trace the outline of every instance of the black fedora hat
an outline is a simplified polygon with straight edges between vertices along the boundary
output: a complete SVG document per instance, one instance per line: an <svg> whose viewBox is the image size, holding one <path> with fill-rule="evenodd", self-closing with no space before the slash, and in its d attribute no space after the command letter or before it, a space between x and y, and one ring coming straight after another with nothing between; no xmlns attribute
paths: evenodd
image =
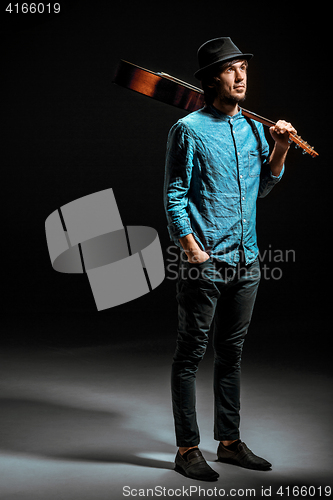
<svg viewBox="0 0 333 500"><path fill-rule="evenodd" d="M251 59L254 54L242 53L229 37L220 37L208 41L199 47L197 55L200 69L193 75L200 80L201 80L204 74L216 64L239 58L247 60Z"/></svg>

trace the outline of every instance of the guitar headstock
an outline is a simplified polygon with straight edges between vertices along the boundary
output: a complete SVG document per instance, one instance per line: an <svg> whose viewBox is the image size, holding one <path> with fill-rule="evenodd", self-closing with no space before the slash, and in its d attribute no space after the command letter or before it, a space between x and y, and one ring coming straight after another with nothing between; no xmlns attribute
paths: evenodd
<svg viewBox="0 0 333 500"><path fill-rule="evenodd" d="M315 151L313 147L312 147L298 135L290 133L289 136L292 141L295 142L295 148L299 147L303 149L303 154L309 153L307 154L309 154L314 158L318 156L319 154Z"/></svg>

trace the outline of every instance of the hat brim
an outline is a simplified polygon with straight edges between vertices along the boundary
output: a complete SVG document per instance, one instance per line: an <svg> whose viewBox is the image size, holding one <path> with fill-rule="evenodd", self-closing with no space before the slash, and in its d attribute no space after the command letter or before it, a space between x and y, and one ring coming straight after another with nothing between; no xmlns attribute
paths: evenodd
<svg viewBox="0 0 333 500"><path fill-rule="evenodd" d="M237 59L244 60L242 59L249 61L253 56L253 54L246 54L234 53L234 54L224 57L202 68L201 68L193 74L197 79L201 80L203 76L207 71L207 70L212 68L216 65L232 60Z"/></svg>

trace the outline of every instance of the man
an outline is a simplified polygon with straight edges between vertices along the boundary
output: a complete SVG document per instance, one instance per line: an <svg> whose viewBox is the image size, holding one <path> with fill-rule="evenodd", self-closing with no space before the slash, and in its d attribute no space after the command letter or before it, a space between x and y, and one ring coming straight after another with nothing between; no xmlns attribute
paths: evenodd
<svg viewBox="0 0 333 500"><path fill-rule="evenodd" d="M271 464L253 453L240 439L239 431L240 365L243 344L250 322L260 278L255 225L257 198L266 196L283 175L285 160L289 146L289 132L296 132L292 125L282 120L269 129L275 143L271 155L261 124L245 118L238 104L245 99L247 87L247 66L252 54L243 54L228 36L207 41L198 50L199 70L194 75L201 81L205 96L206 106L178 121L170 130L167 149L164 197L169 232L172 240L183 249L188 259L182 259L177 286L178 314L178 335L172 370L172 399L178 450L174 469L190 478L212 481L218 479L218 474L207 464L198 447L200 439L195 406L195 380L199 362L203 358L208 341L208 332L213 329L214 365L214 392L215 404L214 437L219 443L217 454L219 460L258 470L268 470Z"/></svg>

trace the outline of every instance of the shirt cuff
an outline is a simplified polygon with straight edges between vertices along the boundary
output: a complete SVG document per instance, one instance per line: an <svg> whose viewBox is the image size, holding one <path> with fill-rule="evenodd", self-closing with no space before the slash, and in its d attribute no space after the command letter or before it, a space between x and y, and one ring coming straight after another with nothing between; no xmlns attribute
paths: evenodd
<svg viewBox="0 0 333 500"><path fill-rule="evenodd" d="M178 240L178 239L187 235L193 233L193 231L190 225L189 221L185 220L176 223L172 223L167 226L170 237L173 240Z"/></svg>
<svg viewBox="0 0 333 500"><path fill-rule="evenodd" d="M284 174L285 166L283 165L282 169L279 175L278 176L274 176L270 170L270 175L271 179L275 181L275 182L279 182L283 175Z"/></svg>

